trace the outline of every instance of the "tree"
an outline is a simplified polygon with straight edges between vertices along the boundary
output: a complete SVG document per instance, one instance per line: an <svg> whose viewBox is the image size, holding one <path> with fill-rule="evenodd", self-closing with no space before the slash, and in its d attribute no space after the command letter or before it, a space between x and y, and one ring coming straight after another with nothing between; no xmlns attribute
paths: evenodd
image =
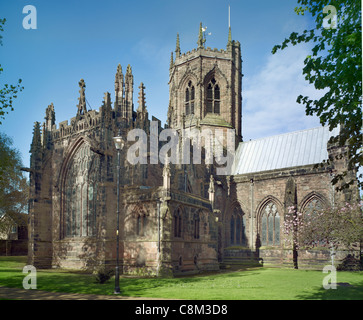
<svg viewBox="0 0 363 320"><path fill-rule="evenodd" d="M361 0L298 0L300 7L295 8L296 13L303 16L308 12L315 20L315 28L299 33L294 32L280 45L276 45L272 50L273 54L285 48L290 44L295 45L302 43L310 43L314 45L311 51L311 55L307 56L304 62L303 74L308 82L314 85L316 89L323 90L324 94L320 99L314 100L306 96L299 95L297 99L298 103L305 105L306 115L317 115L322 125L329 125L330 130L340 126L340 135L332 138L331 142L340 147L348 146L348 167L346 172L339 173L332 179L332 183L336 185L340 180L341 184L336 188L340 190L356 183L356 179L349 178L348 171L352 170L357 172L363 163L362 146L362 46L361 23ZM363 183L358 181L358 185L363 189ZM333 12L336 11L336 20ZM360 173L359 178L363 177Z"/></svg>
<svg viewBox="0 0 363 320"><path fill-rule="evenodd" d="M4 88L0 88L0 125L2 124L2 120L6 119L5 118L5 114L9 113L9 110L13 111L14 110L13 105L13 99L17 98L17 94L25 88L21 86L22 81L23 80L19 79L17 84L15 85L8 84L4 84ZM0 19L0 32L4 31L3 27L6 21L6 19ZM0 33L0 44L2 47L2 36ZM4 71L0 63L0 74Z"/></svg>
<svg viewBox="0 0 363 320"><path fill-rule="evenodd" d="M19 217L19 213L23 213L27 212L28 196L28 183L21 170L22 164L19 151L13 148L11 139L3 133L0 133L0 233L8 233L8 230L12 222L17 222Z"/></svg>
<svg viewBox="0 0 363 320"><path fill-rule="evenodd" d="M354 204L347 203L343 206L316 211L309 212L305 214L299 212L293 207L289 207L288 213L285 217L283 228L283 232L285 240L285 244L292 245L294 250L314 248L315 247L323 247L330 248L333 252L340 247L352 250L361 250L361 246L363 239L363 220L362 209L363 201ZM297 268L297 261L294 261L295 268Z"/></svg>

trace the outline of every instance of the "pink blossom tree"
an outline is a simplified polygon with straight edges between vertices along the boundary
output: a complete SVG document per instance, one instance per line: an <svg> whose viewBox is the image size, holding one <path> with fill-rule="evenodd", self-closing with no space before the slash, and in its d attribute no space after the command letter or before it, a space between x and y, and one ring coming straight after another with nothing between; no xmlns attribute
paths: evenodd
<svg viewBox="0 0 363 320"><path fill-rule="evenodd" d="M330 248L332 255L340 246L352 250L361 250L363 239L363 220L362 209L363 201L354 204L346 203L344 206L336 207L305 213L298 212L295 207L289 207L283 225L283 231L285 244L292 246L294 258L294 267L297 268L297 253L299 249L307 249L317 247L323 247Z"/></svg>

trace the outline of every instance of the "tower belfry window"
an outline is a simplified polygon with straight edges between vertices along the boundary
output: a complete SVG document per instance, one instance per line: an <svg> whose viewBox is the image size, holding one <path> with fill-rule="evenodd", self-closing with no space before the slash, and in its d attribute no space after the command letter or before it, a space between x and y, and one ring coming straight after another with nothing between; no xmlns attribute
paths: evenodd
<svg viewBox="0 0 363 320"><path fill-rule="evenodd" d="M213 113L220 114L220 89L215 79L213 77L210 82L209 82L207 86L206 113Z"/></svg>
<svg viewBox="0 0 363 320"><path fill-rule="evenodd" d="M195 93L195 89L191 81L189 81L188 85L185 92L185 115L195 114L194 113L194 109Z"/></svg>

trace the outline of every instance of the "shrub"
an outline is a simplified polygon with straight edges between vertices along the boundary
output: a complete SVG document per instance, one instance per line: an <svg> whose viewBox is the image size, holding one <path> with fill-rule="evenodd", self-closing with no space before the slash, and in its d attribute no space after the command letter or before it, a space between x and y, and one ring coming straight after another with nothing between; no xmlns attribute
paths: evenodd
<svg viewBox="0 0 363 320"><path fill-rule="evenodd" d="M361 263L360 259L358 259L354 258L351 254L349 254L343 259L341 264L337 266L337 270L340 271L362 271L363 269L362 263Z"/></svg>
<svg viewBox="0 0 363 320"><path fill-rule="evenodd" d="M109 280L113 274L114 272L113 270L104 268L101 268L97 271L96 276L96 282L100 284L102 284Z"/></svg>

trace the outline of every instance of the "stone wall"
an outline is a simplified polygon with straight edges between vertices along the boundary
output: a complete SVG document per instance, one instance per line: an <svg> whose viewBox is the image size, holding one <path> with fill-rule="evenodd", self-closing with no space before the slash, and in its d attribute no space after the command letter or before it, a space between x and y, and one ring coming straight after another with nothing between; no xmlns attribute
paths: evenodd
<svg viewBox="0 0 363 320"><path fill-rule="evenodd" d="M252 174L240 175L233 177L234 184L231 189L231 201L224 211L225 231L226 246L231 245L230 240L230 228L228 222L234 205L238 204L246 217L246 237L250 248L254 250L259 246L261 228L261 215L265 205L270 201L275 204L280 216L280 243L282 246L282 227L285 213L288 211L285 199L288 180L293 178L296 188L296 204L298 212L313 198L318 198L327 208L336 201L337 195L333 187L330 183L331 179L329 168L316 168L309 166L291 168L284 170L277 170L266 172Z"/></svg>
<svg viewBox="0 0 363 320"><path fill-rule="evenodd" d="M28 240L0 240L0 256L26 256L28 253Z"/></svg>
<svg viewBox="0 0 363 320"><path fill-rule="evenodd" d="M298 250L298 269L306 269L321 270L327 265L331 265L331 259L330 250L326 249L313 249L309 250ZM293 253L291 249L259 249L259 255L260 263L267 267L286 267L293 268ZM339 250L341 251L337 251L334 257L334 262L335 266L339 265L342 261L351 251Z"/></svg>

